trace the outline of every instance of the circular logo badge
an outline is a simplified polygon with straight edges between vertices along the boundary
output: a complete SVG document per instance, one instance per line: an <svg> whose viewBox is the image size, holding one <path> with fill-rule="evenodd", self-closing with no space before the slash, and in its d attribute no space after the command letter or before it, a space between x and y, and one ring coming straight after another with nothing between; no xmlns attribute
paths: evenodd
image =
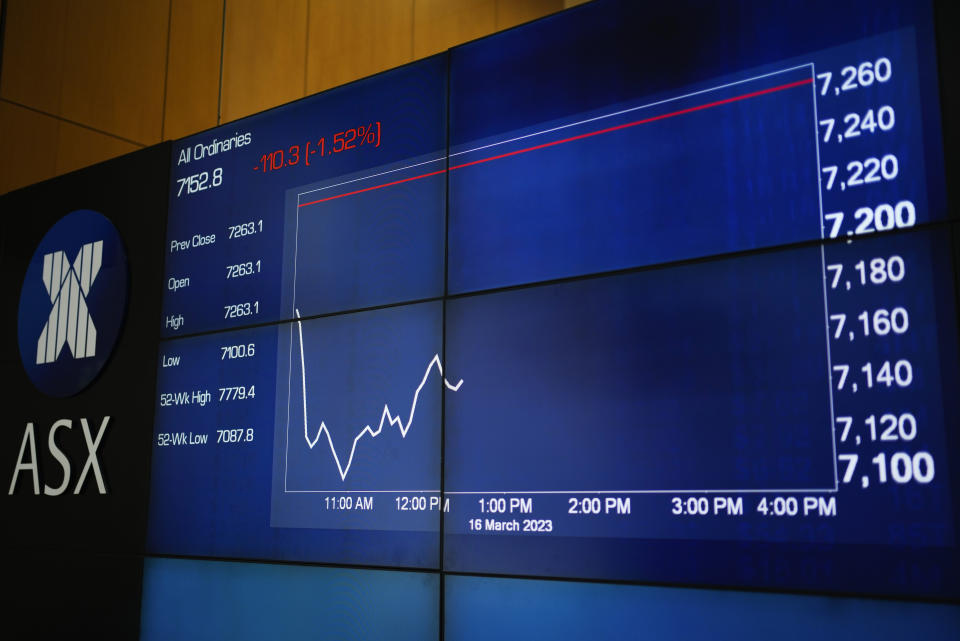
<svg viewBox="0 0 960 641"><path fill-rule="evenodd" d="M21 290L18 315L18 339L20 355L28 377L40 391L50 396L65 397L78 393L93 381L105 365L115 345L123 324L127 299L128 271L127 257L120 235L110 220L98 212L78 209L61 218L41 240L28 266Z"/></svg>

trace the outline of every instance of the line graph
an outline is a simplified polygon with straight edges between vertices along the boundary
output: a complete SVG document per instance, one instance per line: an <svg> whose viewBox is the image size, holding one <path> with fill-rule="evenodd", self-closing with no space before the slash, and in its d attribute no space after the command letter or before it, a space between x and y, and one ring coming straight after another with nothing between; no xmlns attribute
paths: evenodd
<svg viewBox="0 0 960 641"><path fill-rule="evenodd" d="M304 357L302 324L299 310L296 310L303 400L304 424L304 438L308 447L313 450L322 434L326 435L327 442L342 481L345 480L351 468L359 440L368 433L372 438L378 436L382 431L386 422L397 427L402 438L405 438L413 422L419 397L430 376L431 372L436 368L446 388L455 392L459 390L463 382L461 378L456 384L452 384L443 374L443 368L438 354L434 355L414 393L408 418L405 425L399 415L394 416L391 412L388 404L384 404L378 427L374 430L368 423L354 438L346 465L342 465L333 442L332 435L326 424L322 420L315 437L311 439L309 435L306 382L306 369Z"/></svg>
<svg viewBox="0 0 960 641"><path fill-rule="evenodd" d="M441 421L444 395L464 392L464 380L448 373L442 339L443 306L437 301L314 318L299 306L294 308L291 321L278 331L277 384L274 418L273 479L270 525L283 528L438 531L441 478Z"/></svg>
<svg viewBox="0 0 960 641"><path fill-rule="evenodd" d="M444 377L439 352L469 365L471 388L482 392L444 406L444 460L481 466L462 479L446 478L446 494L567 492L568 486L592 493L614 488L638 493L722 491L731 487L834 491L835 476L821 486L820 459L804 449L798 462L780 461L791 474L751 469L739 462L748 443L772 441L768 450L795 453L760 428L770 417L759 410L764 399L716 408L715 382L693 384L702 363L656 378L643 364L665 346L622 339L646 357L601 388L589 391L610 374L602 367L589 377L560 363L544 369L557 372L556 390L577 381L563 396L570 406L563 413L545 397L533 404L536 390L553 393L540 373L539 360L598 338L598 350L607 349L608 328L591 316L593 312L621 307L634 297L615 291L570 327L551 316L515 328L551 327L571 333L517 366L515 357L544 334L539 330L519 341L509 332L503 342L520 348L502 354L489 337L515 323L512 314L493 313L480 323L468 313L453 323L444 311L444 345L461 351L407 350L408 368L416 353L434 355L428 364L402 374L382 368L384 382L404 391L387 402L371 395L364 375L356 374L356 405L333 421L325 398L321 416L315 394L308 389L306 367L316 388L315 370L329 356L319 354L301 317L395 302L425 300L444 291L458 293L716 253L746 246L781 243L819 233L815 163L815 139L809 138L809 124L814 117L813 67L810 63L639 104L624 103L577 115L570 121L549 121L464 144L440 158L423 157L289 190L286 196L288 264L283 303L298 327L301 382L296 385L296 351L291 351L294 414L300 414L296 393L302 394L304 448L299 445L299 416L289 423L290 492L384 491L377 450L401 439L375 439L390 425L406 440L434 367ZM714 422L717 415L737 417L730 429L713 434L712 452L725 452L721 462L701 461L684 476L671 467L643 481L664 463L656 456L641 474L631 464L611 465L605 483L581 483L582 449L598 460L618 460L624 453L592 442L570 451L558 445L557 434L600 422L614 431L638 424L659 452L682 458L676 427ZM553 456L569 456L563 475L532 485L509 475L529 468L517 458L498 484L470 482L493 474L486 464L522 450L534 459L547 441ZM445 255L416 261L430 272L400 283L386 282L399 269L406 269L411 246L433 247L430 229L412 229L432 207L446 203L451 212ZM352 421L360 407L382 406L379 419L350 434L350 448L337 450L330 426ZM375 252L350 254L340 264L328 266L326 256L373 245L367 236L351 235L365 214L366 229L384 230ZM681 256L676 256L663 217L692 232ZM758 322L716 303L722 326L751 327ZM313 470L324 434L335 466L324 465L329 480ZM710 343L711 363L719 363L735 351L715 348L730 339L724 334ZM427 287L448 259L449 290ZM583 367L625 361L622 349L604 359L594 354ZM486 435L510 424L510 449ZM538 211L554 212L549 228L526 222ZM392 477L399 484L411 462L401 454ZM643 407L629 407L629 401L666 386ZM755 285L739 271L731 281L743 293ZM756 373L736 368L737 362L716 367L747 379ZM752 211L750 228L725 223ZM411 400L402 382L420 378ZM676 189L677 176L696 183L696 188ZM645 382L639 388L614 393L636 378ZM458 391L461 386L445 379L438 390ZM643 313L636 323L656 324L660 319ZM491 428L486 418L498 407L503 412ZM366 358L350 351L347 363L358 364ZM666 319L663 327L675 328L686 319ZM391 410L412 402L406 417ZM589 225L582 224L582 211L593 211ZM616 442L634 442L636 436L624 433ZM487 314L494 308L470 307L473 313ZM423 469L435 469L437 462L424 459ZM404 487L434 487L438 485L404 483ZM675 390L683 390L688 402L680 402ZM623 420L650 414L655 420ZM701 336L699 325L684 335ZM694 296L687 307L703 307ZM770 169L791 168L787 176ZM373 274L362 282L354 273ZM499 371L509 359L509 373Z"/></svg>

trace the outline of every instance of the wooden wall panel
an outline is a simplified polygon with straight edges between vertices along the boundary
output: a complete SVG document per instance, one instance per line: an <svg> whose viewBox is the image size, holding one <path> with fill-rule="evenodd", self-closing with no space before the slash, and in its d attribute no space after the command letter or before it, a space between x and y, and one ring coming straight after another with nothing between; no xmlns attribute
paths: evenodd
<svg viewBox="0 0 960 641"><path fill-rule="evenodd" d="M337 0L311 0L309 7L309 23L307 61L307 93L310 94L410 62L413 58L413 0L356 0L352 2Z"/></svg>
<svg viewBox="0 0 960 641"><path fill-rule="evenodd" d="M278 0L274 2L262 2L258 0L226 0L222 81L221 120L226 122L303 97L305 93L307 14L307 0Z"/></svg>
<svg viewBox="0 0 960 641"><path fill-rule="evenodd" d="M55 115L59 115L63 72L63 45L66 21L66 0L54 0L39 2L32 0L14 0L8 4L4 37L3 68L0 74L0 97Z"/></svg>
<svg viewBox="0 0 960 641"><path fill-rule="evenodd" d="M170 43L167 68L167 85L164 110L163 137L169 139L182 137L215 126L217 122L219 106L220 59L222 41L224 0L171 0L170 25Z"/></svg>
<svg viewBox="0 0 960 641"><path fill-rule="evenodd" d="M573 0L230 0L0 0L8 6L0 95L4 100L0 122L0 148L4 153L0 186L6 190L167 139L177 138L397 66L582 2ZM37 147L55 148L47 154L37 154Z"/></svg>
<svg viewBox="0 0 960 641"><path fill-rule="evenodd" d="M495 27L497 31L503 30L550 14L564 9L564 0L496 0L496 22Z"/></svg>
<svg viewBox="0 0 960 641"><path fill-rule="evenodd" d="M4 101L0 101L0 160L0 194L53 177L56 172L56 156L59 132L57 119Z"/></svg>
<svg viewBox="0 0 960 641"><path fill-rule="evenodd" d="M64 69L61 114L64 118L144 144L160 142L161 133L166 52L169 17L169 0L68 0L67 27L64 42Z"/></svg>
<svg viewBox="0 0 960 641"><path fill-rule="evenodd" d="M78 169L127 153L137 150L139 146L99 132L64 121L59 121L59 130L55 170L58 175Z"/></svg>
<svg viewBox="0 0 960 641"><path fill-rule="evenodd" d="M455 45L492 33L496 27L496 0L415 0L414 11L414 58L417 59L440 52Z"/></svg>

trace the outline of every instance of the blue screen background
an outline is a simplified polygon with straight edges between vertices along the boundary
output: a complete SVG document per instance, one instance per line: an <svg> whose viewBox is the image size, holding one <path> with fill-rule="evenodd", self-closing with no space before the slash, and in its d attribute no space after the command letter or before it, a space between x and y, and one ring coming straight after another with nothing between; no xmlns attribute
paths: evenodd
<svg viewBox="0 0 960 641"><path fill-rule="evenodd" d="M419 641L437 636L439 578L432 574L170 559L147 559L145 566L140 638L146 640L199 639L232 641L270 639L388 639Z"/></svg>
<svg viewBox="0 0 960 641"><path fill-rule="evenodd" d="M729 639L739 641L777 639L785 641L918 638L933 640L954 639L960 624L960 606L808 596L634 586L456 576L448 576L445 585L445 638L466 641L510 638L605 639L667 638L720 641Z"/></svg>

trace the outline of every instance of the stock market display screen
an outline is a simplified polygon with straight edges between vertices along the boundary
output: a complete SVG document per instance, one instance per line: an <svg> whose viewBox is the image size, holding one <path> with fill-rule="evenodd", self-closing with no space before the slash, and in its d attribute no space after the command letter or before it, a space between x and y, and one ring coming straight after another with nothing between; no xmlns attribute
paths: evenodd
<svg viewBox="0 0 960 641"><path fill-rule="evenodd" d="M173 143L154 435L148 553L287 560L484 574L955 598L960 594L957 503L958 366L954 229L947 206L932 8L921 4L815 2L771 5L597 2Z"/></svg>

